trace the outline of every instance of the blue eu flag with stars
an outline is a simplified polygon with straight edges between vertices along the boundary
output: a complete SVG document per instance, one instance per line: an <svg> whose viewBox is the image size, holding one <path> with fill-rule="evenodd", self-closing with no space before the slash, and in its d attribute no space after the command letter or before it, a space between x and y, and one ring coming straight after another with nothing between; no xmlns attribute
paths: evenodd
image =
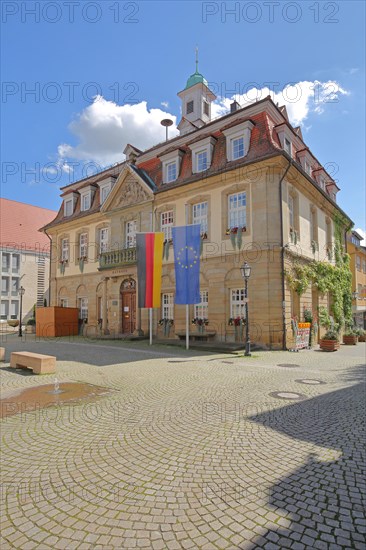
<svg viewBox="0 0 366 550"><path fill-rule="evenodd" d="M200 303L200 253L201 231L201 226L199 224L185 226L173 227L172 230L175 264L176 289L175 304L195 304Z"/></svg>

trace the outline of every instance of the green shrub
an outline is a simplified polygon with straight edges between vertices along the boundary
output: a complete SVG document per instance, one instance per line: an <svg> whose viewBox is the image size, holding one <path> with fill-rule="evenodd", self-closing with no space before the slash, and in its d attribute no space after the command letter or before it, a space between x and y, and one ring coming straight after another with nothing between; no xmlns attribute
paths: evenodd
<svg viewBox="0 0 366 550"><path fill-rule="evenodd" d="M30 318L27 322L28 327L29 326L33 326L36 325L36 320L34 318Z"/></svg>
<svg viewBox="0 0 366 550"><path fill-rule="evenodd" d="M338 339L338 334L336 331L332 330L328 330L324 335L322 339L325 340L333 340L337 341Z"/></svg>

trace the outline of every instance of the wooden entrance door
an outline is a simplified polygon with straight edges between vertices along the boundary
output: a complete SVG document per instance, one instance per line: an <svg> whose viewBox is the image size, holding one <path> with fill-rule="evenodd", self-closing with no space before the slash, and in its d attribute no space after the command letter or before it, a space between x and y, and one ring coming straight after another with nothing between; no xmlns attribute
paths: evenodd
<svg viewBox="0 0 366 550"><path fill-rule="evenodd" d="M136 327L136 291L135 290L131 291L122 291L122 332L125 334L131 334L135 331Z"/></svg>

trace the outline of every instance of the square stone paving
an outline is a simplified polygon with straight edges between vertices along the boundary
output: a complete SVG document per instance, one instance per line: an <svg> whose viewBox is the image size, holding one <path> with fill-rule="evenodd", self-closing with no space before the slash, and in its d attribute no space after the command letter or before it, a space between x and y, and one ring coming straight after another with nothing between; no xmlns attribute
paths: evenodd
<svg viewBox="0 0 366 550"><path fill-rule="evenodd" d="M54 375L36 376L8 369L10 352L20 350L56 355L58 382L84 382L111 389L110 393L89 401L37 408L28 413L19 398L19 413L1 421L1 548L114 550L119 549L210 549L365 548L365 490L364 423L365 390L364 381L365 344L342 346L339 352L255 352L252 357L181 350L166 346L149 346L144 343L87 341L81 338L40 341L29 335L21 339L15 335L2 337L7 356L0 369L2 397L7 398L22 389L54 383Z"/></svg>

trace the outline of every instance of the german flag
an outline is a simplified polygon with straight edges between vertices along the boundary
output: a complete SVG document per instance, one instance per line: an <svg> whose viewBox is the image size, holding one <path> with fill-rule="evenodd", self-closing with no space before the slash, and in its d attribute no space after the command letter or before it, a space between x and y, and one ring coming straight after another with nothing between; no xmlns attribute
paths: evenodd
<svg viewBox="0 0 366 550"><path fill-rule="evenodd" d="M162 258L163 254L163 249L164 233L139 233L136 235L137 247L137 266L138 288L138 307L143 308L155 308L160 307L161 301Z"/></svg>

